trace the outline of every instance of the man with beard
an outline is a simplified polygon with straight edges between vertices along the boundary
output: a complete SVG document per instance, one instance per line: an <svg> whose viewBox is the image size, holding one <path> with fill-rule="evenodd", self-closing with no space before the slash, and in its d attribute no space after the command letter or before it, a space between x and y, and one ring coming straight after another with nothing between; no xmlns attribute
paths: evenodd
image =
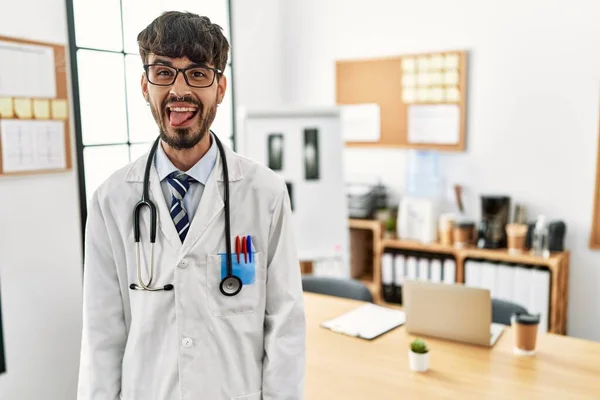
<svg viewBox="0 0 600 400"><path fill-rule="evenodd" d="M141 81L142 91L158 125L159 137L154 158L149 153L114 174L96 190L90 202L86 233L83 331L78 400L99 400L302 399L305 361L305 321L299 265L292 230L290 202L284 181L267 168L237 154L221 144L209 130L227 88L227 81L223 73L227 63L229 45L220 28L208 19L191 13L168 12L161 15L139 34L138 41L144 69ZM156 242L151 246L152 214L143 208L136 223L133 210L142 196L148 160L149 196L157 208ZM228 239L237 245L232 251L233 272L241 284L232 292L221 284L229 275L227 249ZM227 227L227 188L230 201L230 235ZM134 227L138 222L141 234L138 251Z"/></svg>

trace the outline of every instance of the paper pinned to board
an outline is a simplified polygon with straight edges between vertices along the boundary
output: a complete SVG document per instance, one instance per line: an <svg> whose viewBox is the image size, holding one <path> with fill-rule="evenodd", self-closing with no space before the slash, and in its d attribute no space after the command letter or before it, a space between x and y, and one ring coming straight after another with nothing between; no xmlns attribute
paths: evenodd
<svg viewBox="0 0 600 400"><path fill-rule="evenodd" d="M378 104L372 103L364 103L366 104L345 105L341 106L341 125L343 137L345 141L362 142L377 142L380 138L380 108Z"/></svg>
<svg viewBox="0 0 600 400"><path fill-rule="evenodd" d="M0 120L0 136L2 148L2 162L3 172L18 172L40 170L46 170L63 169L67 167L65 147L64 121L12 120Z"/></svg>
<svg viewBox="0 0 600 400"><path fill-rule="evenodd" d="M45 98L56 98L56 84L54 51L52 47L26 44L22 44L5 41L0 41L0 96L14 97ZM1 62L6 59L8 62Z"/></svg>
<svg viewBox="0 0 600 400"><path fill-rule="evenodd" d="M458 105L410 105L408 108L408 116L407 120L408 130L408 139L409 143L448 144L458 144L460 139L460 109Z"/></svg>

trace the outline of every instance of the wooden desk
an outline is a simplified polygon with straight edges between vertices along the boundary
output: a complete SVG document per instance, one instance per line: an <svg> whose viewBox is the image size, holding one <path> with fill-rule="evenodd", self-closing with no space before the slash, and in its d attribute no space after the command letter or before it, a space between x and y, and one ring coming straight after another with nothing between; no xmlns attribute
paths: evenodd
<svg viewBox="0 0 600 400"><path fill-rule="evenodd" d="M400 327L372 341L367 341L338 334L320 327L320 322L340 315L362 304L351 300L305 293L307 321L307 361L306 400L355 399L489 399L600 399L600 343L552 334L542 334L538 340L537 355L533 357L521 357L512 354L512 335L509 326L493 348L474 346L426 337L430 350L430 370L425 373L412 372L408 366L408 346L413 337Z"/></svg>

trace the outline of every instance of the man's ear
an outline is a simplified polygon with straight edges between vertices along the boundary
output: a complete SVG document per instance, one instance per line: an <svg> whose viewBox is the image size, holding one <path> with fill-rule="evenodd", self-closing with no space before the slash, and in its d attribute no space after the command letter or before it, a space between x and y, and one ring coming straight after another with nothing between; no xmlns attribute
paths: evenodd
<svg viewBox="0 0 600 400"><path fill-rule="evenodd" d="M227 86L227 80L225 75L224 74L219 77L218 81L217 90L217 96L218 102L216 103L220 104L222 102L226 92Z"/></svg>
<svg viewBox="0 0 600 400"><path fill-rule="evenodd" d="M149 103L148 86L148 82L144 73L141 76L141 87L143 95L145 99L146 103Z"/></svg>

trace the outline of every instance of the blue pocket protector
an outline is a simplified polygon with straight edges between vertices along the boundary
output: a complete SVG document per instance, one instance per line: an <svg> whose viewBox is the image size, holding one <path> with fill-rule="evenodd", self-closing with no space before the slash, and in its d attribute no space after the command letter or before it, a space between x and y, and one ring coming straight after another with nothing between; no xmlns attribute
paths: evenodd
<svg viewBox="0 0 600 400"><path fill-rule="evenodd" d="M239 277L241 280L243 285L249 285L254 283L255 281L256 270L255 261L256 258L254 252L250 257L252 261L249 260L248 257L244 261L244 255L240 253L240 261L238 264L237 254L231 254L232 267L232 271L233 275ZM219 253L221 260L221 279L224 279L227 275L227 258L225 253Z"/></svg>

